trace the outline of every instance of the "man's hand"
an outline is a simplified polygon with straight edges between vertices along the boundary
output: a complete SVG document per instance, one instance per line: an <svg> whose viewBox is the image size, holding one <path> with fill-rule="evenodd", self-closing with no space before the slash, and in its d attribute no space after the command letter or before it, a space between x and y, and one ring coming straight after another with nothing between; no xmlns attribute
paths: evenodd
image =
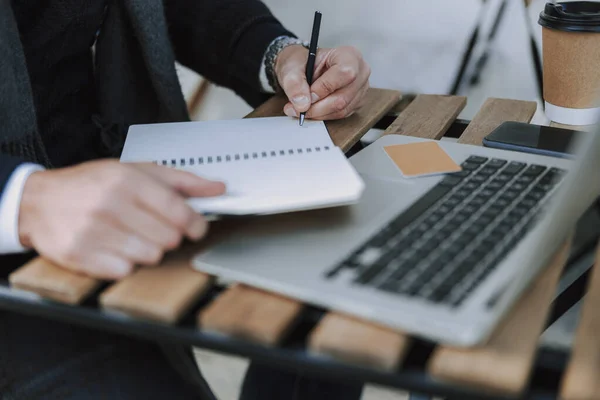
<svg viewBox="0 0 600 400"><path fill-rule="evenodd" d="M185 197L217 196L224 192L224 184L207 181L192 174L150 164L126 164L115 161L93 161L73 167L33 173L28 179L24 187L19 216L19 234L22 244L34 248L38 253L61 266L99 278L114 279L123 277L130 273L136 264L153 264L160 261L165 251L176 248L184 236L196 241L204 236L207 230L207 222L186 204Z"/></svg>
<svg viewBox="0 0 600 400"><path fill-rule="evenodd" d="M313 83L310 88L306 80L306 66L309 50L297 44L283 49L276 59L275 72L279 83L290 101L283 109L287 116L298 116L302 112L307 112L306 117L310 119L323 120L340 119L351 115L363 105L364 98L369 88L370 67L363 59L361 53L353 47L342 47L331 49L319 49L317 53Z"/></svg>

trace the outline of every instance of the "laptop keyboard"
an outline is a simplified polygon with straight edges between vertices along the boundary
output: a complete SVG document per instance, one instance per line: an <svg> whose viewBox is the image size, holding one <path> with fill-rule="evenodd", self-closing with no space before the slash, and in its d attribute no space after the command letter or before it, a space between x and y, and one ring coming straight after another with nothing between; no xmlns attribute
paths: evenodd
<svg viewBox="0 0 600 400"><path fill-rule="evenodd" d="M463 163L461 172L450 174L408 209L397 217L326 275L332 279L342 270L354 271L354 283L376 288L390 293L419 298L430 302L441 303L455 307L460 306L469 295L494 269L526 233L542 203L550 192L559 182L566 171L555 168L500 159L472 156Z"/></svg>

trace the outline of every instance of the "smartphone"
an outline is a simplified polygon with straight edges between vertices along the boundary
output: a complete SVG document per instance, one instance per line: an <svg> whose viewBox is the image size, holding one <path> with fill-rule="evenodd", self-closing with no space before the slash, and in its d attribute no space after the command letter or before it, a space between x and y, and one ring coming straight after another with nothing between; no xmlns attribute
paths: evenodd
<svg viewBox="0 0 600 400"><path fill-rule="evenodd" d="M570 146L573 140L577 135L584 134L584 132L552 127L535 125L517 122L505 122L483 139L483 145L487 147L531 153L563 158L571 158L573 154Z"/></svg>

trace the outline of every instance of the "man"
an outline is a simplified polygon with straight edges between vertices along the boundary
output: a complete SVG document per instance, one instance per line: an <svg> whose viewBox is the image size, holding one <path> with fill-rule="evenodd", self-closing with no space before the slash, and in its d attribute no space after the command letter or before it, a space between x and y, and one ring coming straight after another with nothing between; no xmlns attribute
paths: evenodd
<svg viewBox="0 0 600 400"><path fill-rule="evenodd" d="M133 265L158 263L164 252L177 247L183 238L202 240L208 223L185 204L186 196L219 196L226 188L220 183L154 165L127 165L116 162L129 124L188 120L174 65L176 60L216 83L230 88L255 107L271 92L284 91L290 100L283 111L291 117L307 110L307 118L327 120L347 117L361 105L368 87L369 68L354 48L321 49L318 54L315 81L310 88L303 76L308 50L284 28L259 0L168 0L42 0L0 0L0 255L0 270L4 277L36 252L64 267L104 279L119 279L132 272ZM0 399L57 399L108 398L112 399L197 398L195 386L187 384L168 364L164 354L154 345L122 337L6 312L0 312ZM337 385L252 365L245 380L243 399L358 399L362 388L357 385Z"/></svg>

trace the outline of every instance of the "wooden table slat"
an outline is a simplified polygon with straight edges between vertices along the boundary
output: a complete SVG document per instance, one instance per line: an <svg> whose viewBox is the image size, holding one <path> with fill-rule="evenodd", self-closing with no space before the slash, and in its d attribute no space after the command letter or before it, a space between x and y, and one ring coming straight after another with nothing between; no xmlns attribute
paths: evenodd
<svg viewBox="0 0 600 400"><path fill-rule="evenodd" d="M45 298L62 303L75 305L80 303L96 290L101 285L102 281L69 271L50 262L45 259L39 257L32 260L9 275L9 282L12 287L32 292L37 294Z"/></svg>
<svg viewBox="0 0 600 400"><path fill-rule="evenodd" d="M329 356L343 361L386 370L394 370L398 368L410 346L411 340L407 335L348 316L331 312L323 318L310 336L309 345L310 351L316 354Z"/></svg>
<svg viewBox="0 0 600 400"><path fill-rule="evenodd" d="M433 376L439 379L509 394L519 394L525 387L528 382L540 334L543 330L550 308L555 289L568 256L570 247L567 243L556 254L547 269L542 272L532 285L521 297L502 323L498 326L486 344L476 348L465 349L449 347L438 347L430 359L428 369Z"/></svg>
<svg viewBox="0 0 600 400"><path fill-rule="evenodd" d="M355 144L363 137L366 132L370 129L389 111L402 100L400 92L392 90L376 89L370 89L366 96L365 106L350 117L340 120L326 122L327 128L334 143L345 151L349 150Z"/></svg>
<svg viewBox="0 0 600 400"><path fill-rule="evenodd" d="M210 288L213 280L209 275L194 270L190 265L190 260L193 255L194 247L167 255L159 266L141 268L129 276L113 284L100 295L100 304L104 309L122 312L136 318L171 324L175 323L181 319L201 296Z"/></svg>
<svg viewBox="0 0 600 400"><path fill-rule="evenodd" d="M463 133L458 141L459 143L477 145L481 145L484 137L490 133L504 122L511 121L529 123L535 114L537 107L537 103L529 101L524 101L493 98L489 97Z"/></svg>
<svg viewBox="0 0 600 400"><path fill-rule="evenodd" d="M445 133L466 105L467 101L466 97L434 95L418 95L386 130L383 134L399 134L419 137L429 139L440 139Z"/></svg>
<svg viewBox="0 0 600 400"><path fill-rule="evenodd" d="M576 333L571 357L561 385L561 399L567 400L594 399L600 399L600 340L598 336L600 329L600 313L597 308L600 303L600 245L596 253L596 261L589 280L587 293L583 301L583 305Z"/></svg>
<svg viewBox="0 0 600 400"><path fill-rule="evenodd" d="M202 330L245 339L251 341L265 345L276 345L282 340L298 318L303 308L302 303L290 299L279 295L242 285L236 284L217 297L212 303L199 312L198 319L198 325Z"/></svg>

